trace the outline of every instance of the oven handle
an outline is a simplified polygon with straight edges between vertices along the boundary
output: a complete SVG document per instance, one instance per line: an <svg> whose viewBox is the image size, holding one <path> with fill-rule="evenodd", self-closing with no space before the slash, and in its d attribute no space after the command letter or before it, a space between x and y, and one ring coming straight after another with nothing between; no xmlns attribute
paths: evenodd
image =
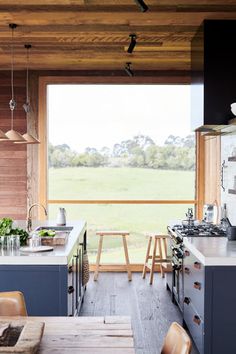
<svg viewBox="0 0 236 354"><path fill-rule="evenodd" d="M176 264L173 262L172 261L172 266L173 270L180 270L181 268L181 266Z"/></svg>

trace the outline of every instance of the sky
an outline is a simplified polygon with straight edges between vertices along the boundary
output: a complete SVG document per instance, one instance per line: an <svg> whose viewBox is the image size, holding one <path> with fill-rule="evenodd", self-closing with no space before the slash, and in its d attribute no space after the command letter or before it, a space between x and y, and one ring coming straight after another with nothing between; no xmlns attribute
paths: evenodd
<svg viewBox="0 0 236 354"><path fill-rule="evenodd" d="M114 144L129 139L138 134L148 135L153 139L156 144L162 145L167 137L172 134L183 137L191 133L190 126L190 85L48 85L49 141L54 145L66 143L74 150L82 153L86 147L93 147L100 149L105 146L112 148Z"/></svg>

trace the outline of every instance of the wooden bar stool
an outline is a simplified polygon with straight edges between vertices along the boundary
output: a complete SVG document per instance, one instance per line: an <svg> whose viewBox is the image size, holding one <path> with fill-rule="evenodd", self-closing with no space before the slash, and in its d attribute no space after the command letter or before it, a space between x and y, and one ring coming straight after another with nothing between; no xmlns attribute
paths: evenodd
<svg viewBox="0 0 236 354"><path fill-rule="evenodd" d="M150 269L150 284L154 283L153 282L153 278L154 274L155 264L159 264L162 278L164 277L164 268L167 268L168 264L171 264L171 259L167 257L167 240L169 237L168 235L164 235L158 234L152 233L154 234L148 234L147 236L149 237L146 255L142 276L144 280L146 275L147 269ZM152 255L150 253L152 242L154 239L154 243ZM151 260L151 264L149 264L149 260Z"/></svg>
<svg viewBox="0 0 236 354"><path fill-rule="evenodd" d="M128 231L122 231L112 230L110 231L98 231L97 230L96 235L100 236L99 241L97 257L96 262L95 272L94 276L94 280L95 282L98 278L99 269L100 265L101 251L102 253L103 237L106 236L122 236L126 265L128 276L128 280L130 281L132 280L132 276L130 268L130 263L129 259L127 243L126 236L130 235Z"/></svg>

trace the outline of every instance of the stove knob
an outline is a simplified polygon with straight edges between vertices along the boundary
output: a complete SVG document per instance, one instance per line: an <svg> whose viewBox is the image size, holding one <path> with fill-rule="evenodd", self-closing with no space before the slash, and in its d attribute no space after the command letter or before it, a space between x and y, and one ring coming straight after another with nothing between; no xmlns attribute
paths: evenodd
<svg viewBox="0 0 236 354"><path fill-rule="evenodd" d="M177 236L176 239L177 244L179 244L183 242L181 237Z"/></svg>
<svg viewBox="0 0 236 354"><path fill-rule="evenodd" d="M190 303L190 299L187 297L184 298L184 304L185 302L188 306Z"/></svg>

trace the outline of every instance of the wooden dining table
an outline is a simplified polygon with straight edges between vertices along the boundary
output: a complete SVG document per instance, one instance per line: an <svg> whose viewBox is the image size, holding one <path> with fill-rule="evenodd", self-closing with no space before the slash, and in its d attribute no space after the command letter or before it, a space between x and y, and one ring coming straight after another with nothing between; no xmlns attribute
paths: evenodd
<svg viewBox="0 0 236 354"><path fill-rule="evenodd" d="M122 316L90 317L21 317L20 320L22 320L45 323L44 331L39 350L39 354L76 354L74 353L83 354L135 354L133 335L130 317ZM19 317L1 317L0 320L9 321L20 319Z"/></svg>

